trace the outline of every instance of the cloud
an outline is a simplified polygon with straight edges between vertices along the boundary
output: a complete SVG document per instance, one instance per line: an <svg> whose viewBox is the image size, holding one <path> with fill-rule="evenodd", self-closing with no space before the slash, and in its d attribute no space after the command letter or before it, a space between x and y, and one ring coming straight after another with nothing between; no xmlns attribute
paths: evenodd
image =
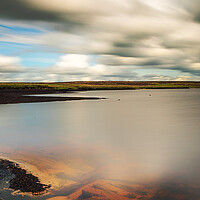
<svg viewBox="0 0 200 200"><path fill-rule="evenodd" d="M138 79L137 74L131 69L126 69L122 67L114 66L107 66L102 64L98 64L92 63L92 57L88 55L72 54L68 54L60 57L58 61L53 65L48 67L40 68L42 69L37 69L33 67L26 67L20 64L20 60L18 57L14 57L0 56L0 79L4 81L43 81L47 82L52 81L63 81L92 80L121 80Z"/></svg>
<svg viewBox="0 0 200 200"><path fill-rule="evenodd" d="M21 65L18 63L20 63L20 59L17 57L12 57L0 55L0 73L18 73L23 71L23 69Z"/></svg>
<svg viewBox="0 0 200 200"><path fill-rule="evenodd" d="M122 67L111 66L107 66L102 64L91 64L90 61L91 57L87 55L67 54L68 55L61 56L58 62L53 66L45 68L45 69L41 71L46 74L49 74L55 78L62 78L65 80L97 80L95 79L102 80L100 79L107 80L122 80L123 78L127 79L128 78L134 78L137 76L136 73L131 70L127 69L125 69Z"/></svg>
<svg viewBox="0 0 200 200"><path fill-rule="evenodd" d="M179 76L174 80L179 81L190 81L192 77L190 76Z"/></svg>
<svg viewBox="0 0 200 200"><path fill-rule="evenodd" d="M9 19L28 20L40 20L47 21L58 20L58 16L55 14L50 12L46 12L39 9L37 9L29 5L26 1L22 0L14 0L16 1L10 0L1 0L0 13L0 17L3 18Z"/></svg>
<svg viewBox="0 0 200 200"><path fill-rule="evenodd" d="M46 82L65 81L73 81L82 80L86 81L95 80L114 80L112 81L121 80L158 80L156 81L165 80L167 81L172 80L191 80L192 76L186 75L181 75L177 76L171 75L167 76L158 71L156 73L152 73L146 72L145 74L138 71L142 67L138 67L140 68L128 66L99 64L94 62L94 58L90 55L76 54L67 54L61 56L57 62L53 66L46 67L39 69L32 67L26 67L20 64L20 59L17 57L0 56L0 79L4 81L30 81L35 82L42 81ZM194 70L199 69L200 64L197 63L193 66ZM128 61L133 62L131 58L124 57L130 60ZM194 80L198 80L198 76L196 76ZM136 62L145 62L139 60ZM127 62L126 60L122 62Z"/></svg>
<svg viewBox="0 0 200 200"><path fill-rule="evenodd" d="M190 77L200 76L200 71L199 67L200 59L199 55L200 49L200 14L200 0L165 0L161 2L153 0L146 1L142 0L101 0L101 4L98 0L80 0L59 0L55 1L41 0L1 0L0 17L4 22L13 24L17 23L23 26L31 26L39 29L43 29L42 33L30 36L19 34L5 33L0 37L0 41L19 42L19 43L37 45L42 49L58 52L63 54L55 65L45 68L42 73L46 73L46 77L37 75L41 70L38 66L31 70L35 73L34 77L39 77L44 81L46 78L59 80L68 79L107 79L111 78L120 79L128 79L137 78L136 72L139 68L144 70L149 69L162 71L159 77L165 78L164 70L170 70L177 71L181 73L188 73ZM94 55L98 57L96 64L91 64L89 55Z"/></svg>
<svg viewBox="0 0 200 200"><path fill-rule="evenodd" d="M187 12L189 12L194 21L199 22L200 22L200 0L176 0L175 3L176 1L179 6L181 5Z"/></svg>

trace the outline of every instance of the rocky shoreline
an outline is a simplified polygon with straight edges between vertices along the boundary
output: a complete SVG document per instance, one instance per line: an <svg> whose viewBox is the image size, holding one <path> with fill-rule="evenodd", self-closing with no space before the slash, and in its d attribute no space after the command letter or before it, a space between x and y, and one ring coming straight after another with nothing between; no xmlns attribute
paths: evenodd
<svg viewBox="0 0 200 200"><path fill-rule="evenodd" d="M38 195L47 192L48 189L50 189L51 185L42 184L39 179L39 178L35 176L29 172L24 169L20 167L20 165L14 162L4 159L0 159L0 184L2 184L2 182L7 182L8 184L9 189L11 189L15 191L19 191L25 193L30 193L33 195Z"/></svg>

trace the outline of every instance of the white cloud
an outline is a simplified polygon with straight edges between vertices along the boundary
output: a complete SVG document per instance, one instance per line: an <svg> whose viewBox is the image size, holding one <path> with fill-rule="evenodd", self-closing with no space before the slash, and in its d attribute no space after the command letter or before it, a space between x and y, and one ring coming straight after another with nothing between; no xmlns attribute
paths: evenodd
<svg viewBox="0 0 200 200"><path fill-rule="evenodd" d="M174 80L179 81L187 81L191 80L192 77L190 76L179 76Z"/></svg>
<svg viewBox="0 0 200 200"><path fill-rule="evenodd" d="M57 62L55 67L58 69L61 68L61 69L72 68L80 68L80 69L88 67L89 57L85 55L67 54L69 55L65 55L61 56L59 61Z"/></svg>
<svg viewBox="0 0 200 200"><path fill-rule="evenodd" d="M193 63L191 64L191 68L195 70L200 70L200 62L198 63Z"/></svg>
<svg viewBox="0 0 200 200"><path fill-rule="evenodd" d="M55 77L59 78L65 81L68 80L94 80L96 79L101 80L101 79L105 80L109 80L115 78L122 79L127 77L128 78L135 78L136 74L130 69L131 70L122 68L124 67L113 66L109 66L101 64L90 64L91 56L87 55L71 54L66 54L68 55L61 56L57 63L54 66L48 67L42 70L41 69L42 73L48 74Z"/></svg>
<svg viewBox="0 0 200 200"><path fill-rule="evenodd" d="M20 58L16 57L12 57L0 55L0 73L9 73L14 72L14 73L18 72L22 72L23 70L22 66L20 64Z"/></svg>

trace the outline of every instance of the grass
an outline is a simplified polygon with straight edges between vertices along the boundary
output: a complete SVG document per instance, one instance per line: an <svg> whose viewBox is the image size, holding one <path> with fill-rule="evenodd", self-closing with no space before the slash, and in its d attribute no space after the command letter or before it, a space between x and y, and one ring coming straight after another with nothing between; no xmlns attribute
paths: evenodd
<svg viewBox="0 0 200 200"><path fill-rule="evenodd" d="M45 83L32 83L18 82L4 83L0 83L0 90L60 90L67 91L86 90L116 90L137 89L155 89L186 88L200 88L200 82L196 82L176 81L77 81L75 82L67 82Z"/></svg>

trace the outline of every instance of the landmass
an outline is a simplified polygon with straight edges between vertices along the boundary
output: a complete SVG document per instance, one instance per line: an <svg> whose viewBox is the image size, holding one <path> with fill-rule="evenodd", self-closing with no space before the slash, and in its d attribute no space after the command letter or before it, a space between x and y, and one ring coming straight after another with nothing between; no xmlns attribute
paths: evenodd
<svg viewBox="0 0 200 200"><path fill-rule="evenodd" d="M200 88L200 82L192 81L77 81L75 82L67 82L45 83L23 83L25 82L0 83L0 104L23 103L44 102L61 101L84 100L90 100L101 99L103 98L89 97L76 97L40 96L31 96L37 94L47 94L66 93L74 91L78 91L101 90L125 90L148 89L183 89L196 88Z"/></svg>
<svg viewBox="0 0 200 200"><path fill-rule="evenodd" d="M102 99L104 98L90 97L66 97L48 96L34 96L32 95L39 94L50 94L63 93L66 91L61 91L63 92L51 89L53 90L51 90L29 89L28 90L24 89L19 89L19 91L15 90L11 90L7 89L9 90L0 90L0 104L6 104L25 103L33 103L44 102L63 101L82 100L95 100Z"/></svg>

